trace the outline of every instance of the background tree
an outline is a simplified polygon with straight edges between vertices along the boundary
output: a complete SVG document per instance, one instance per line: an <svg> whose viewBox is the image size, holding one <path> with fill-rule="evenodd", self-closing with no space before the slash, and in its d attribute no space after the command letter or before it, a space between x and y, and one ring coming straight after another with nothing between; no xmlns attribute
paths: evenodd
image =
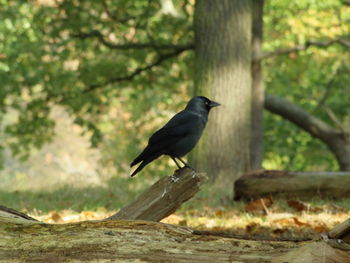
<svg viewBox="0 0 350 263"><path fill-rule="evenodd" d="M267 2L265 8L265 52L254 60L263 60L265 75L265 84L268 93L273 94L268 96L265 105L268 110L281 116L291 122L287 122L279 117L267 114L265 122L266 127L265 132L266 149L264 167L270 167L297 170L331 170L338 169L349 170L349 104L349 76L348 50L350 46L348 35L349 27L346 22L349 18L348 7L341 2L328 0L311 4L307 1L301 1L297 3L277 2ZM289 9L282 14L278 10ZM281 135L276 137L275 132ZM282 97L289 100L278 99Z"/></svg>
<svg viewBox="0 0 350 263"><path fill-rule="evenodd" d="M1 73L2 84L0 100L2 113L11 111L14 117L2 125L6 138L2 144L10 146L15 155L26 158L32 147L39 147L52 138L54 131L54 121L50 114L53 105L61 105L75 118L75 122L89 132L93 146L99 144L104 153L104 162L118 167L120 171L126 170L127 164L139 150L130 142L135 142L142 147L141 141L149 135L155 127L172 114L169 108L175 109L188 99L186 84L192 73L186 70L186 65L190 63L192 54L182 55L184 51L193 48L190 12L193 12L193 4L181 0L178 4L184 8L180 16L175 16L162 7L165 2L139 0L132 3L122 3L118 1L80 2L55 1L25 2L9 1L1 11L4 18L1 24ZM141 126L144 132L135 133Z"/></svg>
<svg viewBox="0 0 350 263"><path fill-rule="evenodd" d="M260 56L262 52L263 38L263 18L264 0L260 0L256 1L252 1L253 9L252 38L252 53L253 51L252 60L251 72L252 76L252 98L251 131L251 141L250 145L251 157L251 170L260 169L262 165L264 149L264 127L263 123L264 91L264 82L263 75L262 64L260 60L255 60L254 57Z"/></svg>
<svg viewBox="0 0 350 263"><path fill-rule="evenodd" d="M252 14L250 1L234 1L230 0L217 2L215 1L201 0L196 2L194 18L195 42L195 94L203 94L223 104L221 108L210 116L209 124L206 132L193 155L195 167L206 172L214 178L219 178L219 182L227 186L242 172L249 170L250 162L250 152L249 145L250 141L251 85L250 63L251 59L251 32Z"/></svg>

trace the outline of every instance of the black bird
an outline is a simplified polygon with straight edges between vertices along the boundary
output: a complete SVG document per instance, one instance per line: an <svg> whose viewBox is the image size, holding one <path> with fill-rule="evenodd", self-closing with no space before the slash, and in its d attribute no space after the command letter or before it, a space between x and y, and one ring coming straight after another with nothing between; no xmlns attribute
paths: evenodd
<svg viewBox="0 0 350 263"><path fill-rule="evenodd" d="M197 96L190 100L184 110L178 113L172 118L169 121L166 125L154 133L150 138L147 146L138 157L137 156L131 164L131 167L141 162L141 163L131 175L132 176L136 175L141 169L154 160L162 155L167 155L171 157L179 168L181 168L176 159L180 160L184 165L186 167L192 168L184 161L181 158L193 149L201 136L206 124L208 120L208 115L211 109L212 108L220 105L220 104L203 96Z"/></svg>

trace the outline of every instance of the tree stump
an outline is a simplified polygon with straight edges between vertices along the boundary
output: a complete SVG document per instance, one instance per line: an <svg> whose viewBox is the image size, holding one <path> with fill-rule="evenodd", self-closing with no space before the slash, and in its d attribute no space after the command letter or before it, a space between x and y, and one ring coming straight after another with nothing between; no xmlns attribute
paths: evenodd
<svg viewBox="0 0 350 263"><path fill-rule="evenodd" d="M109 220L128 219L137 220L135 219L154 221L159 221L176 211L181 205L196 194L199 190L201 185L208 180L206 174L200 173L196 173L188 168L183 168L176 171L173 176L164 177L154 184L134 201L109 218Z"/></svg>

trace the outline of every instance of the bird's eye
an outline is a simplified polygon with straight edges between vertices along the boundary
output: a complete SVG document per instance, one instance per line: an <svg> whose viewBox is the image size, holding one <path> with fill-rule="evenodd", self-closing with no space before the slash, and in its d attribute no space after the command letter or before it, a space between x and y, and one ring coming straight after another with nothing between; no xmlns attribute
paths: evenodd
<svg viewBox="0 0 350 263"><path fill-rule="evenodd" d="M209 105L209 102L207 101L204 103L207 105Z"/></svg>

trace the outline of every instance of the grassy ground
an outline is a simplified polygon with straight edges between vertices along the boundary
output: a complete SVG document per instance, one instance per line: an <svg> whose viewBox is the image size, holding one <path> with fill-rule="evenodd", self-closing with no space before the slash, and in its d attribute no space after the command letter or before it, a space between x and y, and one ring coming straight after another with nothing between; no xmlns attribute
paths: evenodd
<svg viewBox="0 0 350 263"><path fill-rule="evenodd" d="M163 220L163 222L182 225L204 230L211 230L231 232L237 234L260 235L267 235L275 237L312 237L318 233L326 231L350 217L350 204L349 199L335 200L324 200L316 198L303 203L299 200L273 199L269 198L248 203L240 202L231 202L228 197L219 197L217 193L213 193L208 185L191 200L186 203L174 214ZM39 191L0 191L0 204L25 212L38 219L50 223L60 223L94 219L101 219L111 215L133 199L157 178L149 179L140 177L130 185L130 178L115 178L107 182L106 186L100 186L85 188L61 187L55 190Z"/></svg>

